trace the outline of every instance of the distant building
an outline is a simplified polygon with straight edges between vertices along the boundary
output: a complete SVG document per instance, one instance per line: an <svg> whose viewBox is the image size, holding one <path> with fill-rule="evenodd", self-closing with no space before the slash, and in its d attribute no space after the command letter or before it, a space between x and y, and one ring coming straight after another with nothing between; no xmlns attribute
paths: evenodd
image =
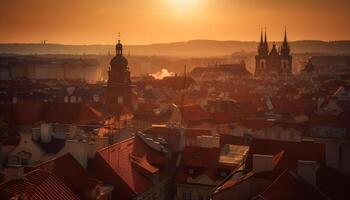
<svg viewBox="0 0 350 200"><path fill-rule="evenodd" d="M265 37L263 41L263 35L261 32L261 38L260 43L258 46L258 53L255 57L256 63L255 71L255 75L258 76L269 74L279 74L290 75L292 72L292 57L290 54L290 47L287 40L287 33L285 32L284 40L282 44L278 50L275 43L274 43L270 52L269 47L269 45L268 45L266 33L265 32Z"/></svg>
<svg viewBox="0 0 350 200"><path fill-rule="evenodd" d="M251 76L251 73L246 69L246 65L244 61L243 61L239 63L229 64L222 64L213 66L203 67L197 67L192 70L190 74L190 75L196 79L203 81L224 80L228 78L226 77L247 77Z"/></svg>
<svg viewBox="0 0 350 200"><path fill-rule="evenodd" d="M40 56L8 56L10 57L0 56L0 80L6 80L20 78L24 77L26 78L40 80L46 79L69 80L84 80L90 83L94 83L100 80L101 75L100 64L97 60L93 59L71 58L55 58Z"/></svg>

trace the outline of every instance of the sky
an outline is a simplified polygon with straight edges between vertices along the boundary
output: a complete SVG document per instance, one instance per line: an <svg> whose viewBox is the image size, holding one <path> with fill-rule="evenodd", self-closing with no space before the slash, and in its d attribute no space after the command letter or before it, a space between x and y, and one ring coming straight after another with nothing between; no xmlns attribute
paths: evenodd
<svg viewBox="0 0 350 200"><path fill-rule="evenodd" d="M37 43L46 39L50 43L75 44L114 44L118 38L118 31L124 44L145 44L184 41L197 39L255 41L259 40L261 27L266 27L269 40L274 41L282 40L285 27L287 28L289 40L302 40L306 39L321 40L350 40L350 0L205 0L0 0L0 43Z"/></svg>

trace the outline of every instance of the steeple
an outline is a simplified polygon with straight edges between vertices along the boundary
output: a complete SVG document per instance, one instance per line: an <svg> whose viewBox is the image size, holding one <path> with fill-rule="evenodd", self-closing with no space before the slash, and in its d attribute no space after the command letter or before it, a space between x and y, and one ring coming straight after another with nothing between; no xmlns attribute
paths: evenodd
<svg viewBox="0 0 350 200"><path fill-rule="evenodd" d="M264 38L263 49L263 53L264 55L268 55L269 51L269 47L268 44L267 39L266 26L265 29Z"/></svg>
<svg viewBox="0 0 350 200"><path fill-rule="evenodd" d="M285 28L284 41L286 44L287 42L287 35L286 28Z"/></svg>
<svg viewBox="0 0 350 200"><path fill-rule="evenodd" d="M261 29L261 36L260 41L260 45L263 44L263 31Z"/></svg>
<svg viewBox="0 0 350 200"><path fill-rule="evenodd" d="M286 56L290 54L290 48L287 40L287 36L286 27L285 29L284 36L284 40L281 46L281 50L280 51L282 56Z"/></svg>

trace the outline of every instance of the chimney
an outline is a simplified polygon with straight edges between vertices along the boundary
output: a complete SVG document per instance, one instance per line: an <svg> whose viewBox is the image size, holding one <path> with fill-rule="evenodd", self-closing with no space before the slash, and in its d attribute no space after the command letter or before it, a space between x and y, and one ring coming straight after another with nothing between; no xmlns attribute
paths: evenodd
<svg viewBox="0 0 350 200"><path fill-rule="evenodd" d="M42 142L47 143L51 142L51 132L52 128L50 124L43 123L42 125L41 123L41 140Z"/></svg>
<svg viewBox="0 0 350 200"><path fill-rule="evenodd" d="M23 166L19 165L10 165L4 168L5 182L12 180L19 179L21 179L22 178L24 174L24 170Z"/></svg>
<svg viewBox="0 0 350 200"><path fill-rule="evenodd" d="M274 169L275 167L275 165L273 161L273 155L269 155L253 154L253 172L257 173L259 172L270 171Z"/></svg>
<svg viewBox="0 0 350 200"><path fill-rule="evenodd" d="M220 138L218 136L214 136L200 135L202 136L197 136L196 138L198 142L198 146L204 148L219 148L220 146Z"/></svg>
<svg viewBox="0 0 350 200"><path fill-rule="evenodd" d="M312 161L300 160L298 162L298 176L302 178L302 179L310 184L310 185L315 186L316 186L316 174L318 169L318 165L317 165L316 161Z"/></svg>
<svg viewBox="0 0 350 200"><path fill-rule="evenodd" d="M17 97L13 97L12 99L12 103L13 105L17 104L18 100Z"/></svg>

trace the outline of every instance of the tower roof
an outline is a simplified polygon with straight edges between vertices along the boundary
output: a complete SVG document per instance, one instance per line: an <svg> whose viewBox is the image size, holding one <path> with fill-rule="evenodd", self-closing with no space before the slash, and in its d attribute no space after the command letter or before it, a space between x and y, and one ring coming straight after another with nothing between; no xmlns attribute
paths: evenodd
<svg viewBox="0 0 350 200"><path fill-rule="evenodd" d="M123 46L120 41L119 39L117 43L115 49L116 47L116 56L112 59L110 63L112 70L117 70L115 69L122 70L126 70L128 65L128 61L127 60L123 55Z"/></svg>
<svg viewBox="0 0 350 200"><path fill-rule="evenodd" d="M281 46L281 52L282 56L286 56L290 54L290 49L287 39L287 33L285 28L284 36L284 40Z"/></svg>

